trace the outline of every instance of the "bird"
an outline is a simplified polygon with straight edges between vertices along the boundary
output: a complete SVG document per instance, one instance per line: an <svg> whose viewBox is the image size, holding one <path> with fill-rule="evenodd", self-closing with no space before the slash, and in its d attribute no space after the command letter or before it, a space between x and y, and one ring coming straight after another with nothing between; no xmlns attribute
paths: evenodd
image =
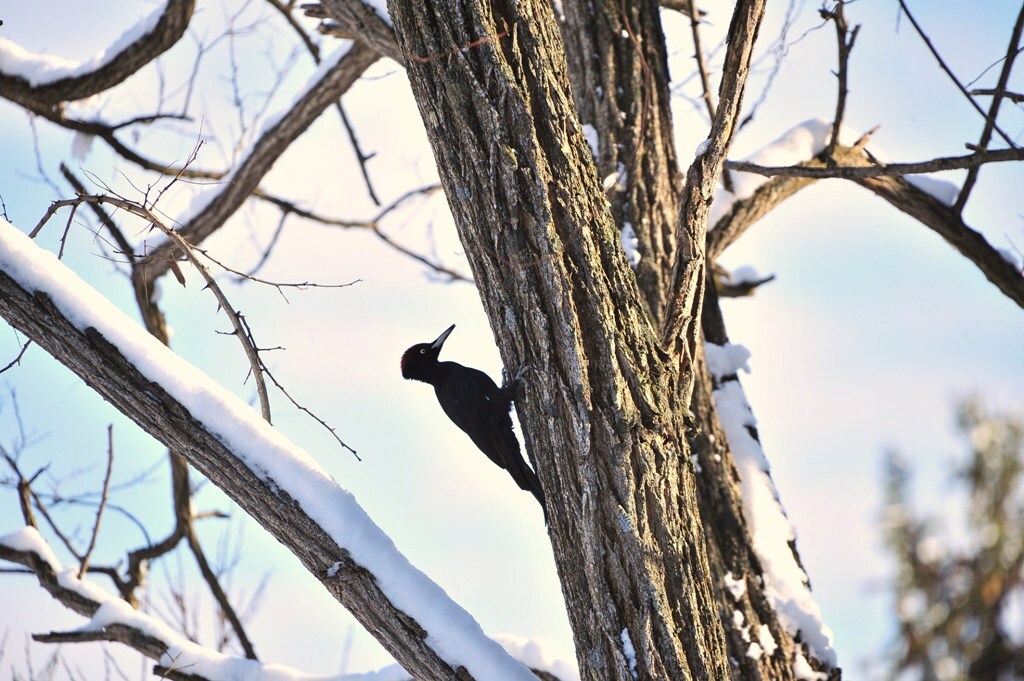
<svg viewBox="0 0 1024 681"><path fill-rule="evenodd" d="M455 362L438 360L443 344L455 328L454 323L432 342L416 344L406 350L401 359L402 378L420 381L432 385L441 407L450 420L469 436L478 449L494 463L507 471L521 489L532 493L546 513L546 502L538 477L524 459L514 432L510 413L517 385L522 378L522 371L500 387L484 372Z"/></svg>

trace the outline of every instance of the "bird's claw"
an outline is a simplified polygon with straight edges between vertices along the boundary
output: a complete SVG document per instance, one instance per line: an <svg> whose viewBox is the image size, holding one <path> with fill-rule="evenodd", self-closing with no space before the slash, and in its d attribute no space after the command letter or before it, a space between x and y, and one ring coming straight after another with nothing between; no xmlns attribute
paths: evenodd
<svg viewBox="0 0 1024 681"><path fill-rule="evenodd" d="M514 376L510 379L507 369L503 366L502 371L502 377L503 381L502 385L502 389L515 388L522 382L524 382L524 377L527 372L534 370L533 364L525 364L520 367Z"/></svg>

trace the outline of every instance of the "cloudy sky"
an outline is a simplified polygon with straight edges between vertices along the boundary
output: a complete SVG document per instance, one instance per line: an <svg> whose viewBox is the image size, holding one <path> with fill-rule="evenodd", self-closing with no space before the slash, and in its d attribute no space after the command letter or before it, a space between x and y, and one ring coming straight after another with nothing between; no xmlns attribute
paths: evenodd
<svg viewBox="0 0 1024 681"><path fill-rule="evenodd" d="M999 409L1024 409L1024 315L940 238L854 185L828 181L807 189L762 221L722 258L727 267L749 265L778 278L752 298L724 303L731 338L752 350L751 373L743 378L784 504L798 532L799 549L839 651L840 664L854 669L877 654L891 633L884 581L890 567L880 549L881 461L886 449L901 449L921 473L917 491L922 504L950 505L950 471L966 445L952 428L955 401L975 391ZM405 554L475 616L488 632L541 637L571 657L572 644L540 510L442 417L429 386L401 381L397 363L404 349L457 323L442 356L500 375L500 363L476 293L465 283L445 283L366 233L289 221L262 275L276 280L359 283L349 288L278 292L251 285L227 284L230 299L246 314L261 345L285 347L271 356L273 372L301 402L329 421L364 460L358 462L312 421L275 397L275 423L351 491ZM200 136L208 140L198 160L203 167L223 168L237 151L223 142L239 130L230 75L236 68L249 115L287 105L314 67L302 53L291 57L289 31L261 4L200 5L193 35L160 62L163 79L139 75L114 96L83 104L87 113L115 121L146 109L161 87L178 102L198 45L214 43L224 18L238 12L236 38L217 40L204 61L207 71L192 97L190 122L141 130L140 144L182 161ZM143 480L118 494L118 503L149 522L156 537L168 529L161 449L35 347L21 367L0 377L0 441L8 448L18 439L14 405L31 437L23 465L30 471L52 460L62 494L96 488L102 475L108 423L114 423L118 481ZM980 135L982 121L943 76L893 1L852 3L848 20L862 24L851 66L847 125L862 131L878 126L873 143L893 161L959 154ZM259 579L269 579L250 631L261 657L315 672L358 671L386 664L387 657L277 544L235 513L231 537L244 540L233 585L250 595ZM835 31L821 24L815 3L775 3L770 8L749 106L772 73L774 41L792 9L784 64L753 121L739 135L731 158L743 158L808 118L831 118L834 106ZM28 232L55 197L69 194L56 169L60 161L126 195L153 181L95 143L86 155L72 156L73 137L0 101L0 192L10 221ZM364 148L377 154L368 166L385 204L412 187L435 181L430 154L401 69L382 62L345 99ZM265 185L329 215L366 219L374 214L337 116L324 115L274 168ZM88 58L153 9L151 4L120 0L102 18L80 3L58 2L2 7L0 37L75 60ZM240 396L253 398L244 358L207 291L191 276L185 288L165 282L163 294L176 350ZM913 3L912 7L961 80L972 81L1002 57L1019 5L999 0L978 11L963 3ZM1011 164L984 169L965 214L968 222L1019 258L1024 247L1024 170ZM412 204L384 224L391 235L467 272L441 196ZM6 662L20 660L23 633L81 624L18 576L0 579L2 599L26 605L18 619L0 616L11 637ZM131 314L130 289L81 219L71 230L64 261ZM275 212L250 206L208 247L243 270L256 262L278 224ZM708 129L690 100L694 83L682 81L675 109L681 158L688 159ZM115 562L124 548L146 541L130 521L112 514L100 558ZM708 2L707 44L714 46L728 25L729 2ZM197 188L181 185L161 201L169 215L185 209ZM15 497L0 495L0 535L19 526ZM197 497L198 508L232 511L230 503L208 484ZM673 43L672 73L682 80L692 48L682 39ZM0 327L0 364L17 354L18 338ZM291 60L295 65L266 104L269 76ZM56 251L65 215L49 223L41 240ZM1008 104L1003 126L1019 139L1024 117ZM202 527L213 547L225 523L211 520ZM178 568L172 561L154 577L173 580ZM665 15L668 33L685 27L677 17Z"/></svg>

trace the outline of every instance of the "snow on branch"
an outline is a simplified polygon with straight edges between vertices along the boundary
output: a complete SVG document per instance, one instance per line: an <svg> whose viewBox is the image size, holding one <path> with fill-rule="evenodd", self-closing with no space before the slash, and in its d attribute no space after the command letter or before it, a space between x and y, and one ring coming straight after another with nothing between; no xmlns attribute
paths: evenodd
<svg viewBox="0 0 1024 681"><path fill-rule="evenodd" d="M195 0L169 0L139 21L108 47L88 60L78 63L57 56L32 53L10 40L0 37L0 95L31 109L45 109L65 102L83 99L99 93L120 83L176 44L188 27L195 5Z"/></svg>
<svg viewBox="0 0 1024 681"><path fill-rule="evenodd" d="M718 345L709 342L705 344L707 363L716 385L713 396L739 474L743 511L763 572L765 592L773 605L780 622L794 639L805 642L813 656L833 668L838 664L832 642L832 632L823 620L820 608L810 592L807 576L797 560L791 543L795 538L795 532L782 507L769 472L770 468L761 444L752 433L756 422L736 375L741 370L746 370L750 351L737 344Z"/></svg>
<svg viewBox="0 0 1024 681"><path fill-rule="evenodd" d="M310 455L287 440L242 401L151 337L85 282L7 222L0 219L0 316L33 340L163 444L177 452L227 494L296 555L311 573L374 634L403 667L418 678L533 679L531 672L483 634L479 624L423 573L414 568L346 490L324 472Z"/></svg>
<svg viewBox="0 0 1024 681"><path fill-rule="evenodd" d="M817 179L833 178L848 179L870 190L941 236L981 271L1001 292L1020 306L1024 308L1024 274L980 233L965 223L955 205L960 189L951 182L919 174L952 169L976 167L986 163L1024 160L1024 151L1017 149L979 151L965 156L939 158L917 163L885 163L883 153L877 149L865 149L869 134L858 136L852 129L842 128L833 156L821 158L831 135L832 124L822 119L812 119L795 126L773 142L753 154L745 161L731 161L726 164L733 171L733 192L718 189L710 212L706 252L712 262L755 222L793 194Z"/></svg>
<svg viewBox="0 0 1024 681"><path fill-rule="evenodd" d="M34 640L46 643L119 642L156 661L155 673L166 679L188 679L192 681L218 681L226 679L238 681L410 681L410 675L400 665L392 664L374 672L321 676L307 674L280 664L263 662L225 654L201 646L169 627L156 617L138 610L93 582L79 577L77 568L63 566L50 546L35 527L27 526L0 537L0 558L24 566L57 601L89 619L84 625L73 630L32 635ZM557 681L572 681L579 678L573 664L559 659L536 640L505 636L495 639L510 655Z"/></svg>

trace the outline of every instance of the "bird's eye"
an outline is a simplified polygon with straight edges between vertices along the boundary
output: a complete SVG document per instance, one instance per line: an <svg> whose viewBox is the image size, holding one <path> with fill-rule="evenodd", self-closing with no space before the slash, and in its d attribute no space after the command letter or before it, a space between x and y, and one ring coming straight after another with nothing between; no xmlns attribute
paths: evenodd
<svg viewBox="0 0 1024 681"><path fill-rule="evenodd" d="M421 348L419 352L421 354L426 354L426 350L425 348Z"/></svg>

